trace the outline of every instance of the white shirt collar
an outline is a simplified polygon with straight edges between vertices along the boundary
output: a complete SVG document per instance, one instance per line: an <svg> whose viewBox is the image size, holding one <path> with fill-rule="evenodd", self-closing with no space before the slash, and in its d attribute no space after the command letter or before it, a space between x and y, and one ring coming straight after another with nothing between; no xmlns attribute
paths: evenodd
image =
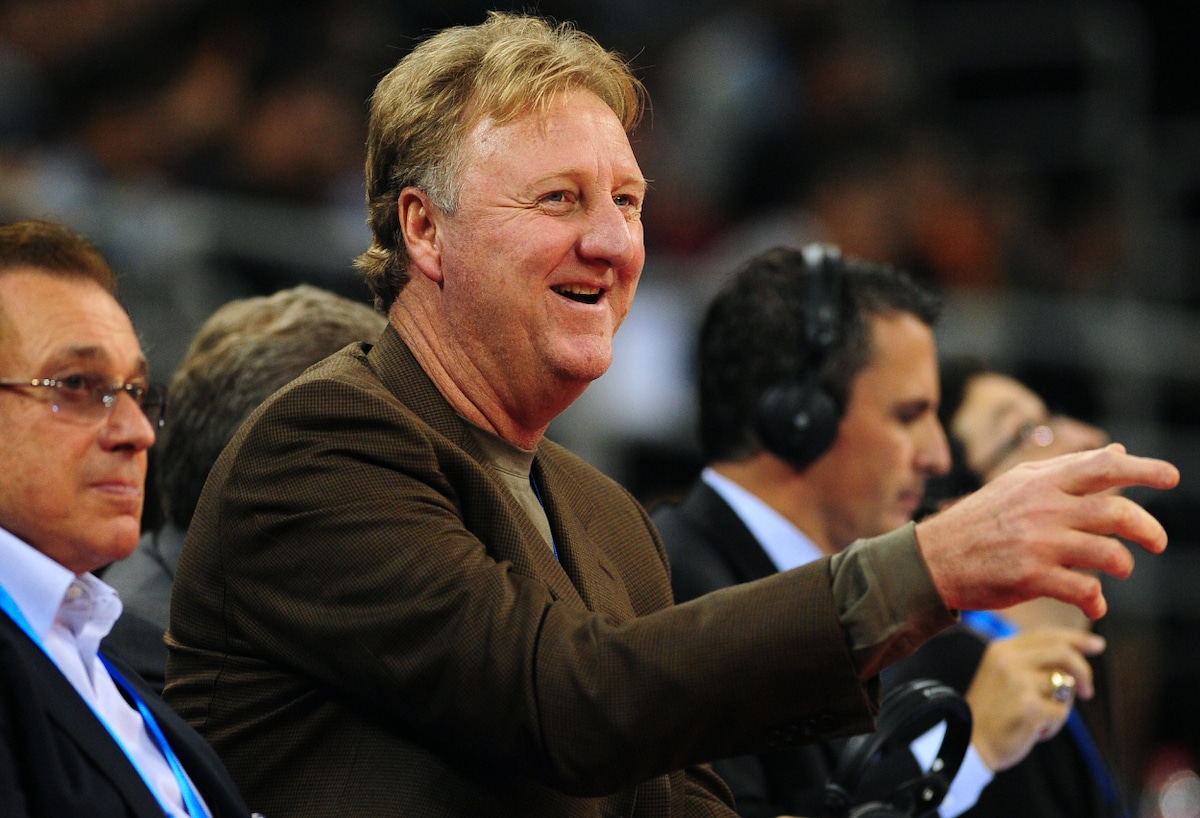
<svg viewBox="0 0 1200 818"><path fill-rule="evenodd" d="M76 578L74 573L6 530L0 527L0 583L9 594L39 639L45 640L67 591Z"/></svg>
<svg viewBox="0 0 1200 818"><path fill-rule="evenodd" d="M97 656L100 642L120 615L122 605L115 590L90 573L78 576L4 529L0 528L0 584L5 588L64 677L112 732L123 751L128 753L170 816L187 815L178 779L155 741L150 736L140 713L126 701Z"/></svg>
<svg viewBox="0 0 1200 818"><path fill-rule="evenodd" d="M798 528L754 494L709 467L702 470L701 479L719 495L733 510L755 538L779 571L784 571L807 564L824 556L820 549Z"/></svg>

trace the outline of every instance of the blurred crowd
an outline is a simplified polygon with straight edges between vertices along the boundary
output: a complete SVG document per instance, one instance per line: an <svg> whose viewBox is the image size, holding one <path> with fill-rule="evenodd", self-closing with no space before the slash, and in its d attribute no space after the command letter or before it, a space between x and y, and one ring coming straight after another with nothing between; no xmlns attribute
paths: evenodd
<svg viewBox="0 0 1200 818"><path fill-rule="evenodd" d="M1127 135L1110 134L1111 148L1096 148L1088 117L1106 117L1109 131L1137 129L1138 111L1086 110L1140 69L1137 50L1088 42L1094 28L1124 24L1107 4L1086 12L1066 3L1034 4L1019 11L1040 35L1005 45L1003 60L992 59L988 42L955 58L937 28L955 25L955 3L786 0L639 3L590 0L543 0L536 10L580 25L636 62L655 102L641 135L642 160L657 189L646 216L651 255L685 276L708 270L749 235L765 239L807 234L839 243L850 252L886 259L952 287L1020 286L1087 292L1121 292L1130 248L1125 174L1132 169ZM240 3L232 0L11 0L0 6L0 210L67 210L78 191L97 181L233 195L296 204L359 208L364 106L373 83L417 37L436 28L479 20L489 4L474 2L411 3L365 0ZM1056 102L1079 120L1070 127L1033 120L1041 102ZM243 264L272 287L287 273L256 257ZM1049 86L1029 89L1027 71L1047 71ZM990 31L986 4L968 25ZM968 111L970 105L996 107L990 122ZM1062 132L1037 142L1028 135L1056 127ZM995 139L1005 127L1021 138Z"/></svg>

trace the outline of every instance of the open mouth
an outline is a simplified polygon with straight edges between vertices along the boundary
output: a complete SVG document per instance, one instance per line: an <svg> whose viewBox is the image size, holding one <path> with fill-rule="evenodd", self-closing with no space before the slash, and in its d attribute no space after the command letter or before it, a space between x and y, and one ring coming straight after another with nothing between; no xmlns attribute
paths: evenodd
<svg viewBox="0 0 1200 818"><path fill-rule="evenodd" d="M551 289L558 294L571 300L581 303L592 305L597 304L604 292L602 288L591 287L579 285L564 285L560 286L553 286Z"/></svg>

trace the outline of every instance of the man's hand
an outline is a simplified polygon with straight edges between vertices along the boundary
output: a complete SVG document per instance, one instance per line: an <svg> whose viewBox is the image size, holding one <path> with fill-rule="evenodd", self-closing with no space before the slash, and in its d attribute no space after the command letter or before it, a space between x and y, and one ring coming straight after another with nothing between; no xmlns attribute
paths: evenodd
<svg viewBox="0 0 1200 818"><path fill-rule="evenodd" d="M1099 578L1086 572L1100 571L1125 579L1133 569L1133 557L1117 537L1137 543L1155 555L1166 548L1166 534L1159 522L1136 503L1108 490L1133 484L1168 490L1178 484L1178 469L1166 461L1129 455L1119 443L1104 448L1017 465L945 510L920 522L915 529L919 545L933 580L945 603L952 608L981 610L1003 608L1043 595L1080 607L1092 620L1102 617L1108 609Z"/></svg>
<svg viewBox="0 0 1200 818"><path fill-rule="evenodd" d="M1025 758L1034 745L1057 734L1070 714L1074 696L1054 699L1051 677L1055 671L1070 674L1076 681L1075 695L1089 700L1094 693L1092 669L1085 657L1097 655L1106 647L1103 637L1073 628L1048 627L1024 631L1014 636L990 642L966 696L973 717L972 742L983 761L995 772L1007 769Z"/></svg>

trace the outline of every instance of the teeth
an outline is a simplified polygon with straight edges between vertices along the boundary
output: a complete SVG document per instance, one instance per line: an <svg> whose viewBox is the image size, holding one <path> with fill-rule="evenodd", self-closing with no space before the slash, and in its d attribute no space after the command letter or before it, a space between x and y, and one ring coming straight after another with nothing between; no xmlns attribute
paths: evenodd
<svg viewBox="0 0 1200 818"><path fill-rule="evenodd" d="M565 294L585 296L598 296L602 291L600 288L577 285L565 285L552 288L561 294Z"/></svg>
<svg viewBox="0 0 1200 818"><path fill-rule="evenodd" d="M552 287L552 290L564 297L579 303L593 305L598 303L604 291L603 288L579 285L561 285Z"/></svg>

